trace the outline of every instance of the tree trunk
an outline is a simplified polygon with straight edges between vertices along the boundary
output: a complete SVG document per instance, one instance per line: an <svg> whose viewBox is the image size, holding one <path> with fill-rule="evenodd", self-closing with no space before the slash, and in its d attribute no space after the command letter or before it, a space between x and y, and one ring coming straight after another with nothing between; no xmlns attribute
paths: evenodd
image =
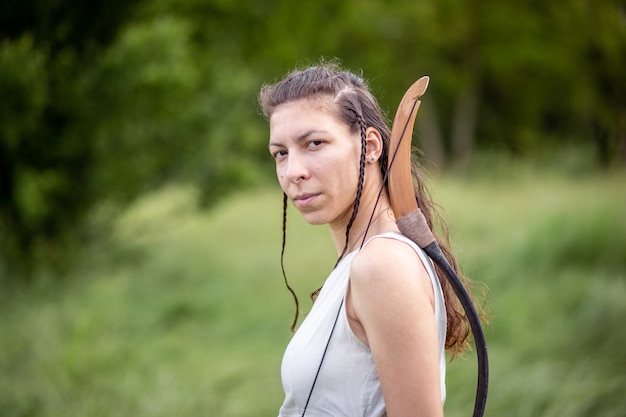
<svg viewBox="0 0 626 417"><path fill-rule="evenodd" d="M454 165L463 167L467 165L471 159L475 144L475 136L477 116L479 104L479 98L478 89L475 82L470 81L460 93L458 97L453 118L453 122L451 135L452 153L452 161Z"/></svg>
<svg viewBox="0 0 626 417"><path fill-rule="evenodd" d="M417 125L418 139L423 156L423 162L426 168L433 171L438 171L442 169L445 163L445 154L443 144L443 138L434 103L430 102L422 102L418 115L418 121Z"/></svg>

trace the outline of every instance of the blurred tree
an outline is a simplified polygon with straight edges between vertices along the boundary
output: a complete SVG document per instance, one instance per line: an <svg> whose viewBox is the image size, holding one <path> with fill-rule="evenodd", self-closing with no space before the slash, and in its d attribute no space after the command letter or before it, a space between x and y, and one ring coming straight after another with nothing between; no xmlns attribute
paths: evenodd
<svg viewBox="0 0 626 417"><path fill-rule="evenodd" d="M582 67L585 77L577 80L583 93L573 97L577 117L581 119L589 131L589 136L593 139L601 162L605 166L618 161L625 162L626 157L626 6L623 1L611 0L598 4L590 1L578 0L574 5L575 18L569 24L579 25L586 41L578 54L576 63Z"/></svg>
<svg viewBox="0 0 626 417"><path fill-rule="evenodd" d="M263 172L272 172L266 149L267 126L258 115L256 97L259 87L296 65L315 63L320 56L340 57L347 68L364 71L383 107L392 115L405 89L420 75L431 75L431 84L418 119L424 157L440 166L466 164L478 149L499 148L522 156L573 143L595 148L600 162L605 165L626 160L625 11L620 1L514 2L451 0L425 1L387 0L294 2L285 0L184 0L100 1L86 3L69 0L50 2L0 2L0 238L0 254L8 263L33 265L44 259L62 264L97 206L121 204L166 181L192 181L200 186L204 203L210 203L229 190L254 181Z"/></svg>
<svg viewBox="0 0 626 417"><path fill-rule="evenodd" d="M131 7L128 2L115 1L111 2L13 2L3 1L0 6L0 111L0 161L2 168L0 183L0 247L2 256L8 264L31 265L43 258L59 260L68 252L62 247L70 241L77 220L94 200L84 180L92 158L88 141L65 135L76 116L73 111L83 105L88 97L77 97L74 81L91 63L94 56L112 40L117 28L123 24Z"/></svg>
<svg viewBox="0 0 626 417"><path fill-rule="evenodd" d="M68 265L79 242L94 232L91 214L99 207L116 207L167 181L194 181L199 184L204 202L216 200L227 189L254 182L258 172L258 159L265 154L254 98L259 82L241 64L243 58L235 54L246 45L240 40L234 43L222 29L224 13L213 17L218 24L206 26L173 12L147 13L159 3L121 5L115 12L108 9L118 5L101 2L84 6L66 1L48 5L35 2L15 6L2 3L3 41L0 47L0 161L2 168L0 179L0 256L5 265L29 270L41 264L62 267ZM228 46L236 45L234 54Z"/></svg>
<svg viewBox="0 0 626 417"><path fill-rule="evenodd" d="M624 98L626 94L626 84L618 68L626 68L626 38L625 11L617 1L595 3L585 0L554 3L530 1L505 3L489 0L478 3L461 0L441 0L417 4L401 1L387 3L373 12L366 21L391 21L396 36L385 47L394 58L386 62L388 71L401 76L407 86L409 82L394 65L411 70L413 79L424 73L431 75L431 87L424 100L421 123L421 138L426 155L440 166L467 162L475 148L500 148L516 154L526 155L574 143L594 145L602 165L625 161Z"/></svg>
<svg viewBox="0 0 626 417"><path fill-rule="evenodd" d="M624 155L619 153L619 147L624 145L624 129L620 133L616 122L624 113L624 98L626 94L626 84L616 68L626 65L626 32L623 8L615 1L596 3L585 0L573 0L566 3L535 2L509 3L498 6L498 13L489 13L485 33L492 39L484 45L488 49L484 55L485 71L485 87L484 116L481 121L480 133L482 144L488 146L497 138L514 153L528 154L573 143L595 145L600 162L605 165L624 160ZM609 136L613 151L609 157L601 148L599 140L601 136ZM606 88L599 88L599 83L610 85L611 92Z"/></svg>

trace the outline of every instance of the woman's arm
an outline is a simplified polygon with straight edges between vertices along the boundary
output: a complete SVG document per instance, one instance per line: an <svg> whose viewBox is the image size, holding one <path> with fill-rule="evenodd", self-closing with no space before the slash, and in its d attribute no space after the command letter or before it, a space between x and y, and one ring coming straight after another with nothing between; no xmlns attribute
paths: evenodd
<svg viewBox="0 0 626 417"><path fill-rule="evenodd" d="M370 347L381 385L388 417L421 416L435 417L443 415L443 406L441 398L439 368L438 336L434 312L434 298L432 284L426 270L415 251L405 243L389 239L374 239L357 256L352 263L348 304L349 311L360 330L365 343Z"/></svg>

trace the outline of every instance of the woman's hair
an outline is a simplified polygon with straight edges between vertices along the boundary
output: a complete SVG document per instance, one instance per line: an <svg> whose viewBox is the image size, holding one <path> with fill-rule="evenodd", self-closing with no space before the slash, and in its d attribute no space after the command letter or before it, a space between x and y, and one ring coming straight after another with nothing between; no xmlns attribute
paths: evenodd
<svg viewBox="0 0 626 417"><path fill-rule="evenodd" d="M383 149L379 160L382 177L386 178L389 147L391 133L385 115L364 79L348 71L342 70L335 61L327 62L322 61L319 65L294 70L277 83L263 86L258 98L264 115L268 120L276 108L283 104L303 99L312 100L326 100L331 104L328 109L347 125L353 133L361 131L361 148L359 180L352 215L346 230L346 238L344 248L337 262L345 255L351 226L358 212L363 183L365 160L365 130L371 126L380 132L383 142ZM444 273L435 265L442 288L446 307L447 323L446 349L458 354L466 348L469 331L469 323L462 307L448 281L444 277ZM467 281L460 273L454 256L449 248L448 232L446 224L439 214L425 187L422 177L422 170L416 158L412 160L412 174L414 178L414 191L416 200L427 221L429 227L433 230L433 221L435 217L442 236L435 235L444 254L452 267L459 275L467 287ZM292 327L294 331L298 316L299 305L297 296L287 282L283 262L286 238L287 195L283 195L283 230L281 260L281 267L286 286L293 295L296 305L296 313ZM318 290L311 295L317 296Z"/></svg>

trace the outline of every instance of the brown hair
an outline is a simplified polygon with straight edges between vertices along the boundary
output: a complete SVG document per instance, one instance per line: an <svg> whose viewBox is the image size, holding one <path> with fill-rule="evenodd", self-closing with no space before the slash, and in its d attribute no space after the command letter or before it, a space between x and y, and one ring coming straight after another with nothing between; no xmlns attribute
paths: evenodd
<svg viewBox="0 0 626 417"><path fill-rule="evenodd" d="M263 86L258 99L264 116L269 119L276 107L282 104L303 99L330 99L334 105L330 108L340 120L344 121L354 133L360 130L362 144L359 181L352 215L346 230L346 244L337 262L344 256L352 223L358 211L363 183L363 178L365 159L365 131L367 127L373 127L379 131L383 140L383 150L379 160L382 177L386 178L389 144L391 132L385 116L376 99L371 93L365 80L351 72L341 69L336 61L326 62L322 61L319 65L293 71L275 84ZM439 214L434 203L428 193L423 180L422 169L414 157L412 167L415 197L433 233L433 221L435 217L443 238L435 235L446 258L467 287L467 281L460 273L454 256L449 248L448 232L446 224ZM463 309L446 279L439 278L442 288L446 307L447 321L446 349L459 354L466 347L469 330L469 325ZM284 195L283 206L283 233L281 257L281 267L286 286L292 294L296 304L296 314L292 327L292 331L297 323L299 306L297 297L287 282L283 265L283 261L286 238L286 225L287 199ZM445 277L444 273L436 266L438 277ZM318 290L311 295L317 294Z"/></svg>

